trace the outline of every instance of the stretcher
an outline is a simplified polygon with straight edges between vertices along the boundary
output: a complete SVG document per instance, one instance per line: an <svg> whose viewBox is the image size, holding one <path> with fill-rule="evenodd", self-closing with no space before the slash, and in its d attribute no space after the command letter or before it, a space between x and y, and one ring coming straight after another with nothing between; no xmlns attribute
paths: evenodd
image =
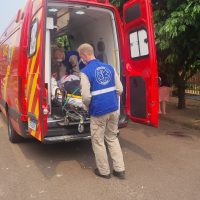
<svg viewBox="0 0 200 200"><path fill-rule="evenodd" d="M90 123L90 118L88 113L84 108L83 101L82 103L82 98L80 92L80 81L76 81L78 80L74 81L66 82L63 86L63 87L56 90L55 98L60 105L61 107L62 105L63 120L58 122L59 125L61 126L65 126L65 127L73 125L78 125L78 131L79 133L83 133L84 131L84 127L85 125Z"/></svg>

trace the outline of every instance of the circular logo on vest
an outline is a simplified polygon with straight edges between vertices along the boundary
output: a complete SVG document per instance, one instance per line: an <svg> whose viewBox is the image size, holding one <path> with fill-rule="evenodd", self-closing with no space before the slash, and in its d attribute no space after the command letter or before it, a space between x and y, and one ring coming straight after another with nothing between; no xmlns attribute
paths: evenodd
<svg viewBox="0 0 200 200"><path fill-rule="evenodd" d="M111 80L111 71L105 67L104 66L100 66L102 67L98 67L95 71L95 74L96 80L99 84L104 85L108 84Z"/></svg>

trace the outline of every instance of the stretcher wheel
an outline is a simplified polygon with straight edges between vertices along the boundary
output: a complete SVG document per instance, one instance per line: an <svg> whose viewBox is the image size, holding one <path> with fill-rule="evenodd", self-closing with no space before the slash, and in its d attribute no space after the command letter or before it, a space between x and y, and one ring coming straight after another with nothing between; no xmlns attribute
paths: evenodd
<svg viewBox="0 0 200 200"><path fill-rule="evenodd" d="M78 131L79 133L83 133L84 131L84 125L83 124L79 124L78 127Z"/></svg>

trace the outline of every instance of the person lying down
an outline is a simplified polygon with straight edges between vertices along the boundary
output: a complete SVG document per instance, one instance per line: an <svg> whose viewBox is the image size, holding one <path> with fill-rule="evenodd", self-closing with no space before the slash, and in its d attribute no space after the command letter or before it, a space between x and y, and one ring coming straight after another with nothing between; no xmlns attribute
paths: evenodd
<svg viewBox="0 0 200 200"><path fill-rule="evenodd" d="M53 100L57 98L62 99L63 93L64 91L65 96L65 100L64 104L67 105L83 108L83 104L80 91L80 79L78 76L74 75L67 75L63 76L60 80L56 81L56 78L53 74L51 79L52 89L52 100Z"/></svg>

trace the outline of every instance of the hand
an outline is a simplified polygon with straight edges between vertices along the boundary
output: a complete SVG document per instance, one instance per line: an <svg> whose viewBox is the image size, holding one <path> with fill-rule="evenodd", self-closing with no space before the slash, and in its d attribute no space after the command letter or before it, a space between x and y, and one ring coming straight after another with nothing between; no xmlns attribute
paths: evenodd
<svg viewBox="0 0 200 200"><path fill-rule="evenodd" d="M88 111L88 107L84 104L83 105L83 110Z"/></svg>

